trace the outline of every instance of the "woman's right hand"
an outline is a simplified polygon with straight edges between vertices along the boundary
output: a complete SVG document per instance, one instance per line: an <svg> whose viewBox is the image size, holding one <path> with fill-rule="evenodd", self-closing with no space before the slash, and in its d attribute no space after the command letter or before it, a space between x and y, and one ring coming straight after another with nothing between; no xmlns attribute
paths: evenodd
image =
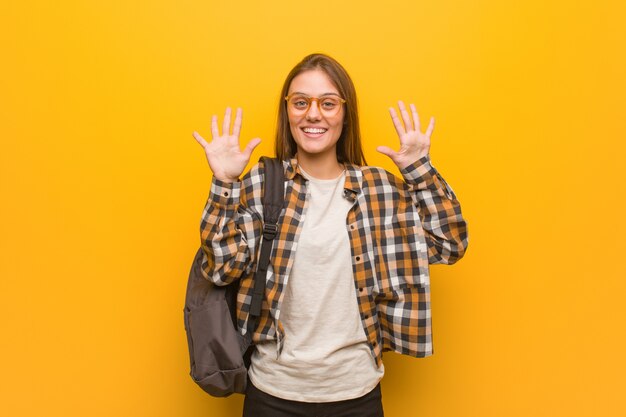
<svg viewBox="0 0 626 417"><path fill-rule="evenodd" d="M212 135L212 141L209 143L194 131L193 136L200 145L204 148L207 159L214 176L218 179L225 182L235 182L243 172L249 161L252 153L256 146L261 142L261 138L254 138L247 145L243 151L240 150L239 137L242 121L242 108L237 108L232 134L230 132L231 108L227 107L224 118L222 135L220 137L218 126L218 116L213 114L211 127Z"/></svg>

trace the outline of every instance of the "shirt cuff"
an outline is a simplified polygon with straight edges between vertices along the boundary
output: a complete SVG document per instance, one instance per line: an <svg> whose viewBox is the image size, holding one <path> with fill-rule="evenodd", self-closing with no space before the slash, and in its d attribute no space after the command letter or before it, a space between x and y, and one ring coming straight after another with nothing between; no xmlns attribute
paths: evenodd
<svg viewBox="0 0 626 417"><path fill-rule="evenodd" d="M428 154L399 171L407 183L415 186L419 189L423 189L428 188L434 184L435 178L438 174L437 170L432 166Z"/></svg>
<svg viewBox="0 0 626 417"><path fill-rule="evenodd" d="M209 200L218 206L223 207L235 205L239 202L241 183L240 181L230 183L222 181L214 177L212 179L209 197Z"/></svg>

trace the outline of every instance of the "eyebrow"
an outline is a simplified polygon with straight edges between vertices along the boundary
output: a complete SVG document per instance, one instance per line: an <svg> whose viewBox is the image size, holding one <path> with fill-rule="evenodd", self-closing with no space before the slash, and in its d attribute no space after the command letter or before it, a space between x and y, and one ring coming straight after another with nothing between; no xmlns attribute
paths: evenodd
<svg viewBox="0 0 626 417"><path fill-rule="evenodd" d="M340 94L338 93L331 92L328 92L321 94L319 97L330 95L340 96ZM294 91L289 95L298 94L304 95L308 97L313 97L305 93L298 91Z"/></svg>

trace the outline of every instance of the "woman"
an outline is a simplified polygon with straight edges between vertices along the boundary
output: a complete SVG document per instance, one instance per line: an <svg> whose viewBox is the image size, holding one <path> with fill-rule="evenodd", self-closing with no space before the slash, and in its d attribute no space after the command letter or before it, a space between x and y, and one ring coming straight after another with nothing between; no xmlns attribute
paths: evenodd
<svg viewBox="0 0 626 417"><path fill-rule="evenodd" d="M285 204L273 249L262 313L252 338L257 347L252 357L243 416L383 416L379 381L383 378L382 352L387 349L417 357L432 355L430 307L429 263L452 264L462 257L467 245L466 225L454 192L430 163L429 151L434 119L422 134L415 105L410 104L410 111L399 101L400 116L390 107L391 117L401 142L399 152L383 145L377 148L398 166L403 180L382 169L367 166L361 147L356 95L353 83L344 68L328 55L313 54L306 57L289 73L282 89L275 146L277 157L283 161L286 181ZM238 108L230 134L231 109L227 107L220 136L217 116L212 117L212 142L207 142L195 131L194 136L203 147L214 176L201 224L202 246L207 258L202 267L208 278L220 286L241 279L238 297L238 325L241 332L246 332L251 285L262 229L262 196L263 164L259 163L239 179L260 139L252 139L242 152L238 143L243 111Z"/></svg>

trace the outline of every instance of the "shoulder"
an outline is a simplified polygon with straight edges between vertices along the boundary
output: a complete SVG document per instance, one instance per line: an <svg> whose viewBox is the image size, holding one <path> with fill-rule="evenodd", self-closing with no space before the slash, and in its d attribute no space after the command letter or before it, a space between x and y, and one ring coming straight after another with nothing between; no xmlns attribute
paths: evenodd
<svg viewBox="0 0 626 417"><path fill-rule="evenodd" d="M245 174L241 179L241 193L246 203L250 205L262 205L263 186L265 179L265 164L264 159L259 159ZM283 168L286 172L289 166L289 161L284 160L282 163Z"/></svg>
<svg viewBox="0 0 626 417"><path fill-rule="evenodd" d="M265 159L259 159L259 161L254 164L249 170L242 178L242 181L246 182L257 183L262 183L262 180L265 174ZM288 160L281 161L284 171L288 168L289 164Z"/></svg>
<svg viewBox="0 0 626 417"><path fill-rule="evenodd" d="M397 176L381 167L373 166L361 166L356 168L362 172L363 186L390 186L399 189L403 189L407 186L403 179Z"/></svg>
<svg viewBox="0 0 626 417"><path fill-rule="evenodd" d="M263 161L258 161L240 178L241 194L241 202L248 207L253 207L257 206L262 207L263 184L264 180L264 165Z"/></svg>
<svg viewBox="0 0 626 417"><path fill-rule="evenodd" d="M264 173L264 169L263 162L257 162L247 171L241 179L243 189L244 188L254 187L262 184L262 180Z"/></svg>

